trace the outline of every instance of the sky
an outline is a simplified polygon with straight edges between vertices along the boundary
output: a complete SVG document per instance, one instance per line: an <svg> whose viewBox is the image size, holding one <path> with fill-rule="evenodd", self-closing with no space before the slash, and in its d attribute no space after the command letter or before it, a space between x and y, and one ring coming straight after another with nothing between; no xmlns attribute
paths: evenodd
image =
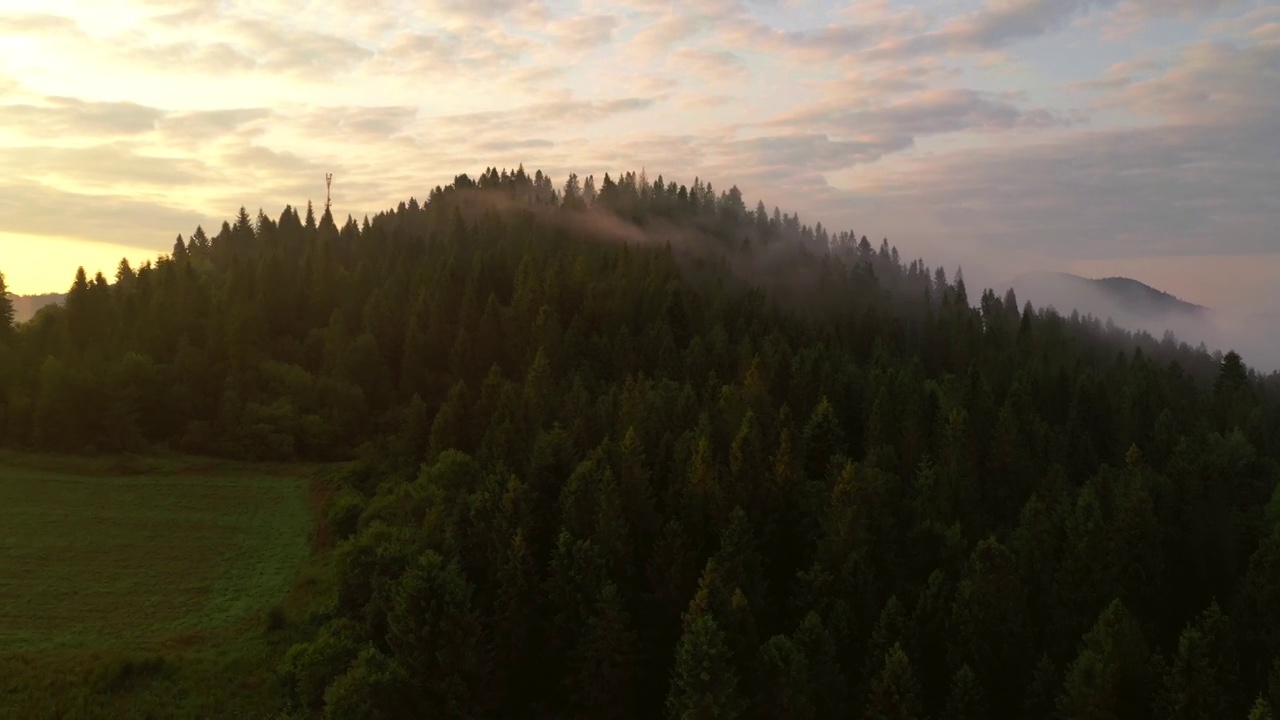
<svg viewBox="0 0 1280 720"><path fill-rule="evenodd" d="M213 232L242 206L277 217L286 204L324 203L324 174L332 172L335 216L368 216L489 166L544 170L559 184L568 176L640 171L686 184L698 178L826 227L889 240L906 256L964 270L969 285L996 286L1027 270L1132 276L1195 303L1233 312L1280 312L1280 5L1256 0L689 0L672 4L655 0L339 0L282 3L274 0L0 0L0 268L14 293L65 291L79 265L111 275L120 258L152 258L201 225Z"/></svg>

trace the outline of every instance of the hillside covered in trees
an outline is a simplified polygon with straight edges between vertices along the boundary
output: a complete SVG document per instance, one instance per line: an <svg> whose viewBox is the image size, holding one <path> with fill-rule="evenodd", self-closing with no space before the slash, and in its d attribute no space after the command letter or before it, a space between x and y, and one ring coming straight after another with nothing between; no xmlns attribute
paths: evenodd
<svg viewBox="0 0 1280 720"><path fill-rule="evenodd" d="M364 718L1267 718L1280 698L1280 385L1250 372L1239 358L1020 305L1014 294L985 291L972 304L962 275L901 257L895 248L745 203L740 192L627 174L555 185L545 175L489 170L359 223L287 208L277 219L244 211L212 235L199 228L158 262L107 277L78 274L64 303L21 325L0 313L0 445L66 453L161 449L253 460L353 460L331 505L333 595L280 664L281 705L297 717Z"/></svg>

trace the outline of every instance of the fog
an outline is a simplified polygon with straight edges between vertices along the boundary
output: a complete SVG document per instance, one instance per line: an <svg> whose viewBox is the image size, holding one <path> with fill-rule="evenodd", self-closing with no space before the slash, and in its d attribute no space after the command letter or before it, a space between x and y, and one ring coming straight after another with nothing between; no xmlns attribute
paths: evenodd
<svg viewBox="0 0 1280 720"><path fill-rule="evenodd" d="M978 303L983 289L992 288L999 296L1012 287L1021 303L1030 302L1038 309L1051 308L1068 317L1074 310L1133 332L1145 332L1159 340L1168 332L1194 348L1202 343L1210 352L1235 350L1249 367L1263 373L1280 372L1280 313L1245 313L1194 305L1176 298L1176 289L1118 283L1108 286L1080 276L1036 270L1037 259L1051 267L1052 261L1019 254L1003 258L956 253L954 249L922 248L920 256L929 267L943 267L951 277L957 269L962 270L972 303ZM593 208L577 214L550 213L553 222L596 238L636 244L669 243L687 248L702 247L707 235L685 224L653 219L642 228L613 214ZM750 256L729 259L732 272L741 278L778 289L800 289L814 282L816 278L788 276L798 270L791 263L783 269L783 248L758 245ZM904 263L915 256L903 252Z"/></svg>
<svg viewBox="0 0 1280 720"><path fill-rule="evenodd" d="M10 296L14 307L14 322L19 323L26 322L33 318L39 310L47 306L63 302L65 296L61 294L27 295Z"/></svg>
<svg viewBox="0 0 1280 720"><path fill-rule="evenodd" d="M1170 330L1178 340L1196 348L1202 341L1210 352L1236 350L1250 368L1263 373L1280 372L1280 299L1270 303L1256 294L1210 293L1213 297L1239 295L1230 307L1204 307L1193 313L1168 310L1179 303L1160 303L1123 301L1086 278L1075 276L1075 282L1063 282L1062 273L1046 272L1071 266L1062 258L1014 248L997 252L970 237L949 238L946 243L922 237L909 237L896 244L905 261L919 257L931 268L943 267L951 278L961 268L971 302L977 306L984 289L990 288L1000 296L1013 287L1020 304L1030 301L1039 310L1050 306L1067 317L1075 310L1134 332L1145 332L1159 340ZM1088 278L1127 277L1174 296L1180 296L1180 287L1191 283L1202 291L1207 284L1195 275L1161 283L1149 281L1133 269L1133 261L1122 263L1128 270L1107 271L1096 263ZM1204 272L1223 272L1220 263Z"/></svg>
<svg viewBox="0 0 1280 720"><path fill-rule="evenodd" d="M1191 305L1169 296L1161 297L1138 286L1123 287L1123 282L1110 285L1072 275L1056 273L1028 273L994 286L998 293L1012 287L1021 303L1029 301L1037 308L1051 307L1065 316L1077 311L1132 331L1144 331L1159 340L1169 331L1181 342L1196 346L1202 343L1212 352L1236 350L1250 367L1264 373L1280 370L1280 314L1247 314Z"/></svg>

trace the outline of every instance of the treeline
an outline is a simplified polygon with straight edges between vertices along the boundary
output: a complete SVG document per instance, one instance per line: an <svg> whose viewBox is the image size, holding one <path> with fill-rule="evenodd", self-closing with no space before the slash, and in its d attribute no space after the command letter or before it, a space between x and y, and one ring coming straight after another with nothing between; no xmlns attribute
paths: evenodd
<svg viewBox="0 0 1280 720"><path fill-rule="evenodd" d="M485 171L358 224L286 209L278 220L242 212L211 237L199 229L155 265L120 267L114 282L78 274L65 305L0 333L0 422L8 446L67 451L169 448L247 458L360 459L327 513L337 538L335 595L279 669L288 707L301 717L980 718L986 717L1265 718L1280 689L1280 499L1273 499L1280 451L1280 389L1250 373L1235 353L1222 356L1025 306L987 290L972 304L962 276L900 258L895 248L743 203L741 193L625 175L554 184L540 173Z"/></svg>

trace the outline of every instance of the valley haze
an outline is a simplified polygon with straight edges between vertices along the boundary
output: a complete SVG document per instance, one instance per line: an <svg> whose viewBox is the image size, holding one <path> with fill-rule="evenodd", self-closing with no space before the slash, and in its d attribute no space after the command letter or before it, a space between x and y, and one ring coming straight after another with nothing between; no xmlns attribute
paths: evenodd
<svg viewBox="0 0 1280 720"><path fill-rule="evenodd" d="M1236 350L1253 369L1268 373L1280 370L1280 314L1248 313L1219 310L1186 302L1130 278L1089 279L1066 273L1033 272L1021 275L996 287L1013 289L1021 302L1030 301L1036 308L1051 307L1065 316L1077 311L1134 331L1144 331L1159 340L1169 331L1181 342L1194 346L1203 343L1211 352Z"/></svg>

